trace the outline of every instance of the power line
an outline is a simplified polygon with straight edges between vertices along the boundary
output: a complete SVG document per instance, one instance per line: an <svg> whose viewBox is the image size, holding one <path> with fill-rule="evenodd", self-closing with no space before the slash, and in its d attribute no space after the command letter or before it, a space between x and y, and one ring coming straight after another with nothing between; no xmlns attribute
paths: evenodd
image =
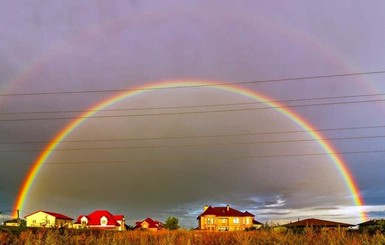
<svg viewBox="0 0 385 245"><path fill-rule="evenodd" d="M96 112L102 112L127 111L150 110L182 109L189 108L200 108L228 106L252 105L261 104L265 104L266 102L256 101L258 102L247 102L231 103L209 104L196 105L180 106L172 106L154 107L132 108L107 109L95 110L72 110L50 111L40 111L8 112L0 112L0 115L12 115L35 114L40 114L63 113L73 113ZM279 104L284 103L288 103L306 101L331 100L340 99L357 98L368 97L381 96L385 96L385 93L376 93L374 94L345 95L340 96L320 97L306 98L298 99L278 100L266 101L269 103L277 103ZM385 101L385 99L375 99L371 100L350 101L334 102L329 103L355 103L374 102L378 102ZM294 106L303 106L301 105L291 105ZM270 106L267 108L275 108ZM309 104L312 105L318 105L316 104ZM290 105L284 106L289 107ZM304 106L308 104L302 105Z"/></svg>
<svg viewBox="0 0 385 245"><path fill-rule="evenodd" d="M385 138L385 136L376 135L378 136L368 136L348 137L344 137L317 139L311 138L313 139L305 139L283 140L257 141L249 142L237 142L223 143L185 144L163 145L158 145L136 146L126 146L106 147L68 148L56 148L50 151L78 151L101 150L115 150L138 149L146 149L169 148L194 147L220 146L248 145L267 144L297 143L302 142L310 142L326 140L353 140L370 139L374 139ZM0 153L9 152L20 152L43 151L40 149L16 149L14 150L0 150ZM110 142L123 141L125 140L95 140L91 142Z"/></svg>
<svg viewBox="0 0 385 245"><path fill-rule="evenodd" d="M164 87L142 88L115 89L95 90L90 90L68 91L59 91L45 92L23 93L16 93L0 94L0 96L20 96L43 95L73 94L96 93L124 92L133 91L147 91L158 90L171 89L190 88L203 87L226 86L246 84L255 84L268 83L288 81L294 81L316 79L335 78L342 77L359 76L368 75L385 74L385 70L380 70L378 71L359 72L351 73L346 73L325 75L313 76L297 77L287 78L271 79L250 81L236 82L221 83L211 84L201 84L186 86L174 86Z"/></svg>
<svg viewBox="0 0 385 245"><path fill-rule="evenodd" d="M182 158L154 159L146 159L124 160L118 160L96 161L88 161L66 162L45 162L44 165L83 165L90 164L88 165L99 164L118 164L133 163L156 162L164 162L187 161L198 161L202 162L207 160L214 161L218 160L223 161L223 158L216 158L212 157L206 158L192 158L187 156ZM368 154L385 153L385 148L380 150L353 151L337 152L316 152L312 153L290 154L278 154L274 155L268 154L264 155L234 156L227 156L228 159L248 159L271 158L278 158L301 157L312 157L332 155L338 155L361 154ZM32 163L28 163L8 163L14 165L29 165ZM0 165L8 164L3 162Z"/></svg>
<svg viewBox="0 0 385 245"><path fill-rule="evenodd" d="M250 111L271 109L296 108L298 107L321 106L335 105L352 104L374 102L385 101L385 99L377 99L375 100L356 101L334 102L321 103L309 104L291 105L285 106L270 106L254 108L246 108L224 109L212 110L196 111L174 112L152 113L133 114L123 115L124 114L116 115L101 115L97 116L95 115L84 117L81 116L77 117L76 116L58 117L31 118L7 119L0 119L0 121L4 122L27 121L32 121L55 120L61 120L76 119L85 118L89 119L98 118L113 118L134 117L157 116L183 115L211 113L233 112Z"/></svg>
<svg viewBox="0 0 385 245"><path fill-rule="evenodd" d="M350 127L329 128L310 130L301 130L279 131L262 132L246 133L227 134L207 135L185 135L179 136L157 137L135 138L106 139L72 140L63 140L58 142L64 143L71 143L94 142L99 142L97 141L103 142L107 141L111 142L118 141L133 141L156 140L167 140L190 139L207 138L230 137L250 136L263 135L268 135L291 134L317 132L343 131L350 130L359 130L376 129L385 128L385 125L376 125L372 126ZM57 141L16 141L4 142L3 140L0 144L35 144L58 143ZM377 137L377 136L362 136L365 137ZM324 140L331 140L331 138L325 138ZM378 136L379 138L383 136Z"/></svg>

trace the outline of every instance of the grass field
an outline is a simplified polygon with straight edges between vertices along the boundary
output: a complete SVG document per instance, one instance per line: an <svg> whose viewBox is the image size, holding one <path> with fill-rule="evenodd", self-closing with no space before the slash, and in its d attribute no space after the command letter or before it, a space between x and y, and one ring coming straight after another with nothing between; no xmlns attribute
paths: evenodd
<svg viewBox="0 0 385 245"><path fill-rule="evenodd" d="M209 245L222 244L323 244L385 244L385 236L381 233L370 234L366 232L351 232L343 230L333 230L316 232L312 229L308 229L298 235L291 232L277 232L266 230L261 230L246 232L211 232L189 231L162 231L158 232L138 231L115 232L109 231L90 231L46 229L39 229L33 230L30 229L18 232L4 230L0 232L0 244L23 244L28 245L51 244L130 244L136 245L159 244L205 244Z"/></svg>

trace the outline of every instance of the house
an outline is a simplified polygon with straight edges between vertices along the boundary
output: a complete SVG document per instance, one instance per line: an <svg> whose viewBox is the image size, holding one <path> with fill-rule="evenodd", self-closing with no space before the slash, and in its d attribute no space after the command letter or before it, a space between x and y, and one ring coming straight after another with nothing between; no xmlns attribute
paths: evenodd
<svg viewBox="0 0 385 245"><path fill-rule="evenodd" d="M213 207L205 205L203 209L203 213L197 217L198 223L198 230L225 231L229 231L244 230L252 228L253 226L254 215L246 211L242 212L232 208L228 205L224 207Z"/></svg>
<svg viewBox="0 0 385 245"><path fill-rule="evenodd" d="M163 223L159 221L151 219L152 218L146 218L145 220L141 221L137 221L135 226L134 229L143 229L153 231L157 231L163 229Z"/></svg>
<svg viewBox="0 0 385 245"><path fill-rule="evenodd" d="M354 226L355 225L350 224L337 222L312 218L309 219L299 220L296 222L291 222L282 226L293 229L302 229L308 227L310 227L318 229L329 229L342 228L346 228Z"/></svg>
<svg viewBox="0 0 385 245"><path fill-rule="evenodd" d="M26 225L26 221L22 219L18 218L15 219L7 220L3 223L5 225L3 226L13 227L17 227L21 226L25 227Z"/></svg>
<svg viewBox="0 0 385 245"><path fill-rule="evenodd" d="M71 226L72 222L73 219L65 215L57 213L46 211L44 211L40 210L26 216L25 215L26 222L26 226L29 227L40 227L51 228L66 227Z"/></svg>
<svg viewBox="0 0 385 245"><path fill-rule="evenodd" d="M77 219L75 223L73 224L73 228L82 229L104 229L117 230L121 231L125 230L125 220L124 215L114 215L109 212L110 211L104 210L97 210L87 215L80 215Z"/></svg>
<svg viewBox="0 0 385 245"><path fill-rule="evenodd" d="M260 222L253 219L253 228L256 229L260 229L263 225L264 224Z"/></svg>

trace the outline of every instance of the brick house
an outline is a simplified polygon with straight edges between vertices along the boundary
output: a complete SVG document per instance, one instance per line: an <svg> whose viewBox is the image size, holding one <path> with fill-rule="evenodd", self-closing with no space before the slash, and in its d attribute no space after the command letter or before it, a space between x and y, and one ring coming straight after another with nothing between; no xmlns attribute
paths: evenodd
<svg viewBox="0 0 385 245"><path fill-rule="evenodd" d="M238 210L232 208L228 205L224 207L212 207L205 205L203 211L204 212L197 217L198 223L198 230L225 231L229 231L244 230L249 229L253 227L254 215L246 211L242 212Z"/></svg>

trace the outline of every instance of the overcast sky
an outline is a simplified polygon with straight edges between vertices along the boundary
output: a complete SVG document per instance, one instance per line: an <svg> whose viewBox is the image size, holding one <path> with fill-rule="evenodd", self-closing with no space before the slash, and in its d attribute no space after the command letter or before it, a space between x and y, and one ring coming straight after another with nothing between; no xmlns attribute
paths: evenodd
<svg viewBox="0 0 385 245"><path fill-rule="evenodd" d="M126 89L143 87L159 82L173 81L172 87L183 81L229 83L282 102L322 133L341 155L358 185L369 218L385 217L384 159L385 155L385 80L385 32L383 27L385 8L384 1L325 1L321 2L297 1L133 1L3 1L0 13L0 207L4 214L10 214L24 178L47 144L67 125L86 110ZM334 164L323 148L297 124L275 109L254 109L267 106L241 94L211 87L147 90L112 105L71 132L50 156L36 178L21 213L22 217L39 209L75 216L106 208L113 213L123 213L130 223L148 217L164 220L169 216L177 216L184 227L194 227L204 204L230 205L243 211L247 210L255 214L258 221L282 222L312 217L355 223L361 221L351 193Z"/></svg>

